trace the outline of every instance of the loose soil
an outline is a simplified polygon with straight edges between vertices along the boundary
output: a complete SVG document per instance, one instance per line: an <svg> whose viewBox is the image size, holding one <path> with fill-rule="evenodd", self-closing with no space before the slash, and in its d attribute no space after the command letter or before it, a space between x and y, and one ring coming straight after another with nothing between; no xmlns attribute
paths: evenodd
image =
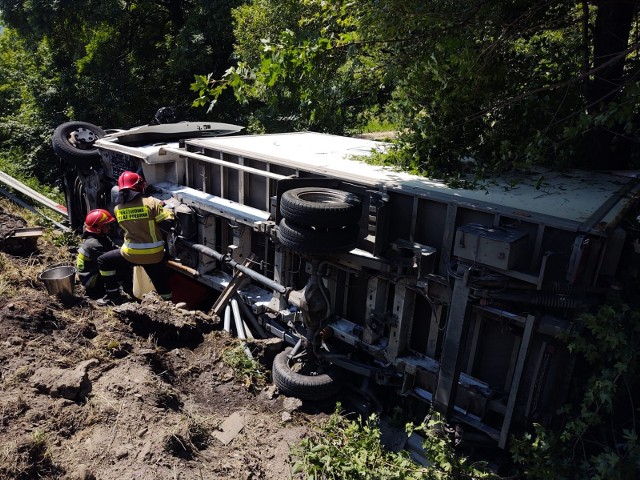
<svg viewBox="0 0 640 480"><path fill-rule="evenodd" d="M223 354L238 343L204 312L184 310L150 295L141 303L130 303L117 307L97 307L94 301L84 298L79 286L75 287L74 298L65 303L49 294L36 276L55 264L73 264L74 252L53 244L50 231L23 249L4 249L4 239L14 230L28 224L0 200L0 425L0 478L23 479L48 478L117 480L136 479L291 479L290 449L326 418L326 413L302 411L298 402L282 397L268 381L269 362L279 346L267 341L255 341L249 347L265 367L266 381L262 383L240 378L223 358Z"/></svg>

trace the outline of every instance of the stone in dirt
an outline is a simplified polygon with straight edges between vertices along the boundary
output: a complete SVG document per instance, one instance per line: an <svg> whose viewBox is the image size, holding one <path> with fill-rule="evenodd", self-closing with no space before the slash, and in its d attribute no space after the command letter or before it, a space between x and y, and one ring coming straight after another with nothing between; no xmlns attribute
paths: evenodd
<svg viewBox="0 0 640 480"><path fill-rule="evenodd" d="M30 379L31 382L38 391L47 393L53 397L59 397L71 400L84 400L91 390L91 383L88 377L88 369L99 364L98 359L91 359L82 362L72 369L64 369L52 367L42 367L36 370Z"/></svg>
<svg viewBox="0 0 640 480"><path fill-rule="evenodd" d="M302 401L296 398L292 397L285 397L283 401L283 409L288 412L292 412L301 408L303 404Z"/></svg>
<svg viewBox="0 0 640 480"><path fill-rule="evenodd" d="M83 464L79 464L73 472L68 476L69 480L96 480L95 475L91 472L87 466Z"/></svg>
<svg viewBox="0 0 640 480"><path fill-rule="evenodd" d="M225 445L227 445L241 432L244 427L244 418L239 412L235 412L225 420L220 426L220 430L214 432L211 434Z"/></svg>

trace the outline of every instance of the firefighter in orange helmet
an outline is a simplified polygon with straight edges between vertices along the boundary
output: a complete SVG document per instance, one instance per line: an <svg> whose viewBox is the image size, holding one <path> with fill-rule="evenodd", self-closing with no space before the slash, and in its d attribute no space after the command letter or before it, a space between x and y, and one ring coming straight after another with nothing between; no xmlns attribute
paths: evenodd
<svg viewBox="0 0 640 480"><path fill-rule="evenodd" d="M98 297L104 295L104 287L97 261L101 255L117 248L109 236L116 219L107 210L101 209L94 209L89 212L85 218L82 236L82 241L78 248L78 253L76 259L76 268L78 277L86 292L91 297Z"/></svg>
<svg viewBox="0 0 640 480"><path fill-rule="evenodd" d="M120 248L100 256L98 262L100 273L105 283L106 295L98 304L116 303L120 298L120 293L116 278L117 270L139 264L144 268L159 295L166 300L170 300L172 296L164 261L165 253L165 246L160 224L171 225L174 219L173 211L164 207L163 201L145 195L146 184L143 178L135 172L124 171L118 179L119 192L114 212L119 225L124 233L124 242Z"/></svg>

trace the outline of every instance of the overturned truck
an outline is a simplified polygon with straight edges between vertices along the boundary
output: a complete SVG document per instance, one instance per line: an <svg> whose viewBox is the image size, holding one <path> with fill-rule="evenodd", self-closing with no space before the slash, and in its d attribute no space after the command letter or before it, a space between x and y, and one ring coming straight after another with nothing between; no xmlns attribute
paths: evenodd
<svg viewBox="0 0 640 480"><path fill-rule="evenodd" d="M112 208L113 188L120 173L126 170L141 172L157 197L174 207L178 225L166 235L172 270L223 298L238 289L243 311L262 332L283 339L288 346L274 359L273 380L282 393L306 400L319 400L343 391L354 391L372 408L385 409L400 405L420 421L432 406L460 426L469 437L505 448L510 435L534 422L549 424L570 387L574 361L560 337L579 327L578 315L599 301L609 290L621 287L615 277L627 235L621 226L625 218L635 215L639 185L636 178L578 171L561 173L547 172L496 179L480 190L453 188L441 182L366 163L363 158L386 145L368 140L313 133L235 135L241 128L225 124L185 123L107 132L85 122L70 122L57 128L52 144L64 163L68 205L72 225L79 227L88 208Z"/></svg>

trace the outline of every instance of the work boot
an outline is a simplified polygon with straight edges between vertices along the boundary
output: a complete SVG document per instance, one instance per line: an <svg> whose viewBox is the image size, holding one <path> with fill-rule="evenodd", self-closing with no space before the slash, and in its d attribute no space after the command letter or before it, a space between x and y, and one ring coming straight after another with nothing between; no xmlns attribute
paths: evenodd
<svg viewBox="0 0 640 480"><path fill-rule="evenodd" d="M121 291L128 296L132 298L136 297L135 296L133 292L133 284L129 282L125 282L121 284L120 285Z"/></svg>
<svg viewBox="0 0 640 480"><path fill-rule="evenodd" d="M125 300L124 296L121 294L119 289L114 291L109 291L101 298L96 301L97 306L106 306L113 305L113 306L122 304Z"/></svg>
<svg viewBox="0 0 640 480"><path fill-rule="evenodd" d="M162 300L167 301L172 301L172 292L168 292L170 293L163 294L159 294Z"/></svg>

